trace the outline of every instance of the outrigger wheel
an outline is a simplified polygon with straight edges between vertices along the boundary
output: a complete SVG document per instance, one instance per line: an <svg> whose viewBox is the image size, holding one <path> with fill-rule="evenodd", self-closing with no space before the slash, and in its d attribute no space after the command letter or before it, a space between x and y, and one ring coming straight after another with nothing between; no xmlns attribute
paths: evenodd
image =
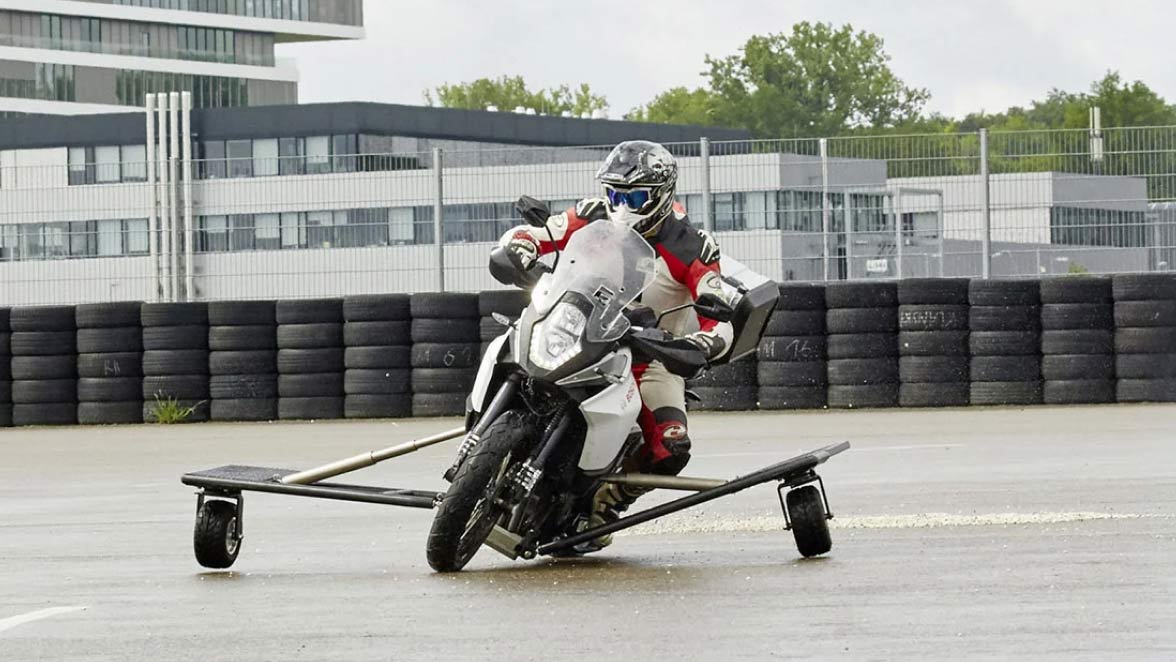
<svg viewBox="0 0 1176 662"><path fill-rule="evenodd" d="M233 565L240 551L242 536L240 509L237 503L223 500L204 500L202 494L198 506L193 538L195 557L200 565L208 568L225 569Z"/></svg>
<svg viewBox="0 0 1176 662"><path fill-rule="evenodd" d="M784 495L782 490L788 486L782 483L781 492L787 527L792 530L798 551L803 557L812 557L827 553L833 546L827 521L831 518L822 491L815 485L809 484L790 490Z"/></svg>

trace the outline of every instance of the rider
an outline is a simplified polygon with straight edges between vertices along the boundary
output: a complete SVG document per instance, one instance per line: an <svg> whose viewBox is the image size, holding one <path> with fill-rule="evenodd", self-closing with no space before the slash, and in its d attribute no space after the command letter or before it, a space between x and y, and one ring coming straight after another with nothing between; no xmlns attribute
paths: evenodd
<svg viewBox="0 0 1176 662"><path fill-rule="evenodd" d="M693 228L675 197L678 168L672 155L660 144L642 140L622 142L613 149L595 176L603 186L604 198L586 198L564 212L550 217L544 230L524 225L509 230L499 243L517 254L525 269L533 266L540 256L564 248L574 232L592 222L604 221L622 224L640 233L658 254L658 272L653 284L642 294L641 303L658 314L709 293L726 300L721 284L718 246L710 235ZM660 361L633 366L643 404L639 422L645 442L628 469L670 476L680 473L690 458L691 445L686 424L685 378L669 372ZM693 330L689 308L667 315L658 326L666 332L694 343L711 362L722 357L732 345L732 324L697 316L697 330ZM590 527L613 520L648 489L606 483L595 492ZM582 551L594 551L611 543L611 535L599 538Z"/></svg>

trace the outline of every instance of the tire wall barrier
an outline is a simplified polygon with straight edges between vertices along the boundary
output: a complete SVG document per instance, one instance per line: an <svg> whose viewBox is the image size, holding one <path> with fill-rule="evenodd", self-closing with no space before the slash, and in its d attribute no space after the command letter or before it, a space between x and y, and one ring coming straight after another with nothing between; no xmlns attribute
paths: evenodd
<svg viewBox="0 0 1176 662"><path fill-rule="evenodd" d="M0 309L0 427L155 421L162 402L180 405L186 421L245 421L461 415L480 360L489 343L506 329L495 315L516 319L528 301L524 292L496 291L475 294L440 293L369 295L330 299L162 304L130 302ZM1066 276L1035 280L924 279L780 285L780 296L756 356L713 369L687 386L701 401L690 401L691 410L791 409L1108 403L1113 402L1176 402L1176 274L1125 274L1112 277Z"/></svg>
<svg viewBox="0 0 1176 662"><path fill-rule="evenodd" d="M12 426L12 410L11 391L12 387L11 370L10 339L11 334L9 325L10 315L10 308L0 308L0 428Z"/></svg>

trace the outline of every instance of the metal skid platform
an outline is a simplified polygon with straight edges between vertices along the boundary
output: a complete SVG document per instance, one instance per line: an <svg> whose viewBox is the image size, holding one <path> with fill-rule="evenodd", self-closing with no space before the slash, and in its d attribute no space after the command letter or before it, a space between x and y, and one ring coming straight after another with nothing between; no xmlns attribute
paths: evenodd
<svg viewBox="0 0 1176 662"><path fill-rule="evenodd" d="M227 465L221 467L185 474L180 478L183 484L203 489L210 496L233 497L244 491L251 491L347 501L430 509L434 507L441 494L437 492L406 489L333 483L295 484L281 482L283 478L298 473L294 470L236 465Z"/></svg>

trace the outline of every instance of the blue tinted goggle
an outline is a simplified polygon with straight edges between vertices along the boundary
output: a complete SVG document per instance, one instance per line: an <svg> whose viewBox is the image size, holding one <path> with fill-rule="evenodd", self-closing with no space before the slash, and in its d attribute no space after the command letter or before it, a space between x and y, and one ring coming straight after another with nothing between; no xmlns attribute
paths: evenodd
<svg viewBox="0 0 1176 662"><path fill-rule="evenodd" d="M650 201L650 191L647 189L641 189L619 190L611 188L606 188L606 193L610 202L613 207L625 206L635 211L642 209Z"/></svg>

